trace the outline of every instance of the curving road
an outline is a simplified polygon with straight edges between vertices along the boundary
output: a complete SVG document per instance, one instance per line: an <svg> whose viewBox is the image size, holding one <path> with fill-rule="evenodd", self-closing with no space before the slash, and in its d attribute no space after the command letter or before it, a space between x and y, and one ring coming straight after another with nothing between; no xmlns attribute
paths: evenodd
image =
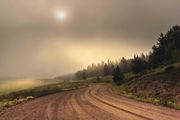
<svg viewBox="0 0 180 120"><path fill-rule="evenodd" d="M77 90L60 93L55 94L39 98L26 102L20 104L6 110L0 114L0 120L180 120L180 111L153 105L132 100L113 94L105 85L93 85L89 87Z"/></svg>

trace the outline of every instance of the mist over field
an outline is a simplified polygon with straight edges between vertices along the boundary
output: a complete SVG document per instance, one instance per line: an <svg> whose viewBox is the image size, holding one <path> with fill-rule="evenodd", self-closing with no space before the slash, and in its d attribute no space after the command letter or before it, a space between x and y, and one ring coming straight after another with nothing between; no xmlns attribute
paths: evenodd
<svg viewBox="0 0 180 120"><path fill-rule="evenodd" d="M5 94L12 92L19 91L19 90L23 90L36 87L42 86L50 84L60 83L64 81L53 79L12 79L10 80L1 80L0 85L0 95Z"/></svg>
<svg viewBox="0 0 180 120"><path fill-rule="evenodd" d="M0 94L14 91L19 90L26 89L37 86L42 85L42 82L37 80L8 80L10 81L7 80L5 81L0 83Z"/></svg>

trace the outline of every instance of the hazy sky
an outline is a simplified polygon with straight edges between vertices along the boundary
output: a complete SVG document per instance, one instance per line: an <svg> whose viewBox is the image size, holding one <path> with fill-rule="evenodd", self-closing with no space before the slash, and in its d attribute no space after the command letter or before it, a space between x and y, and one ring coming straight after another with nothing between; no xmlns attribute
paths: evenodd
<svg viewBox="0 0 180 120"><path fill-rule="evenodd" d="M132 57L135 53L148 52L155 43L157 38L161 32L165 32L173 25L180 24L180 0L0 0L0 77L4 77L8 76L13 77L50 77L73 72L86 66L92 63L96 63L109 58L115 60L120 59L123 55L127 58ZM56 15L58 11L63 11L65 15L65 19L63 20L58 19Z"/></svg>

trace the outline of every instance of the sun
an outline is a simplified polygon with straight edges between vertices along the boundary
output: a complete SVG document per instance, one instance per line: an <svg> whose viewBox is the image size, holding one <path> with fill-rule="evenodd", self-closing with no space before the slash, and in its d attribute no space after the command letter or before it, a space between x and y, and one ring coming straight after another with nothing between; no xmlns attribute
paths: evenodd
<svg viewBox="0 0 180 120"><path fill-rule="evenodd" d="M59 11L59 10L55 12L55 16L58 20L63 21L66 19L66 12L64 11Z"/></svg>

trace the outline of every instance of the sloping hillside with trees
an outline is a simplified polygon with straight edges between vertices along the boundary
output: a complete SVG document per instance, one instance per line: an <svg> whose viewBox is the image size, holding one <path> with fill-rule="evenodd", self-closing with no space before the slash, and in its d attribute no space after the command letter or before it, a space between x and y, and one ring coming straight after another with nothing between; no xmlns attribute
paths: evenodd
<svg viewBox="0 0 180 120"><path fill-rule="evenodd" d="M112 61L108 60L107 62L102 62L98 64L93 64L85 69L80 71L76 72L76 79L83 79L92 77L103 78L103 76L112 76L114 83L116 83L118 89L123 93L132 95L138 98L148 98L146 99L152 98L152 102L157 102L163 105L168 106L174 107L175 105L179 110L180 102L180 26L174 26L165 34L161 33L159 38L157 40L157 44L152 47L152 51L148 54L134 55L134 58L130 59L125 59L124 57L119 61Z"/></svg>

